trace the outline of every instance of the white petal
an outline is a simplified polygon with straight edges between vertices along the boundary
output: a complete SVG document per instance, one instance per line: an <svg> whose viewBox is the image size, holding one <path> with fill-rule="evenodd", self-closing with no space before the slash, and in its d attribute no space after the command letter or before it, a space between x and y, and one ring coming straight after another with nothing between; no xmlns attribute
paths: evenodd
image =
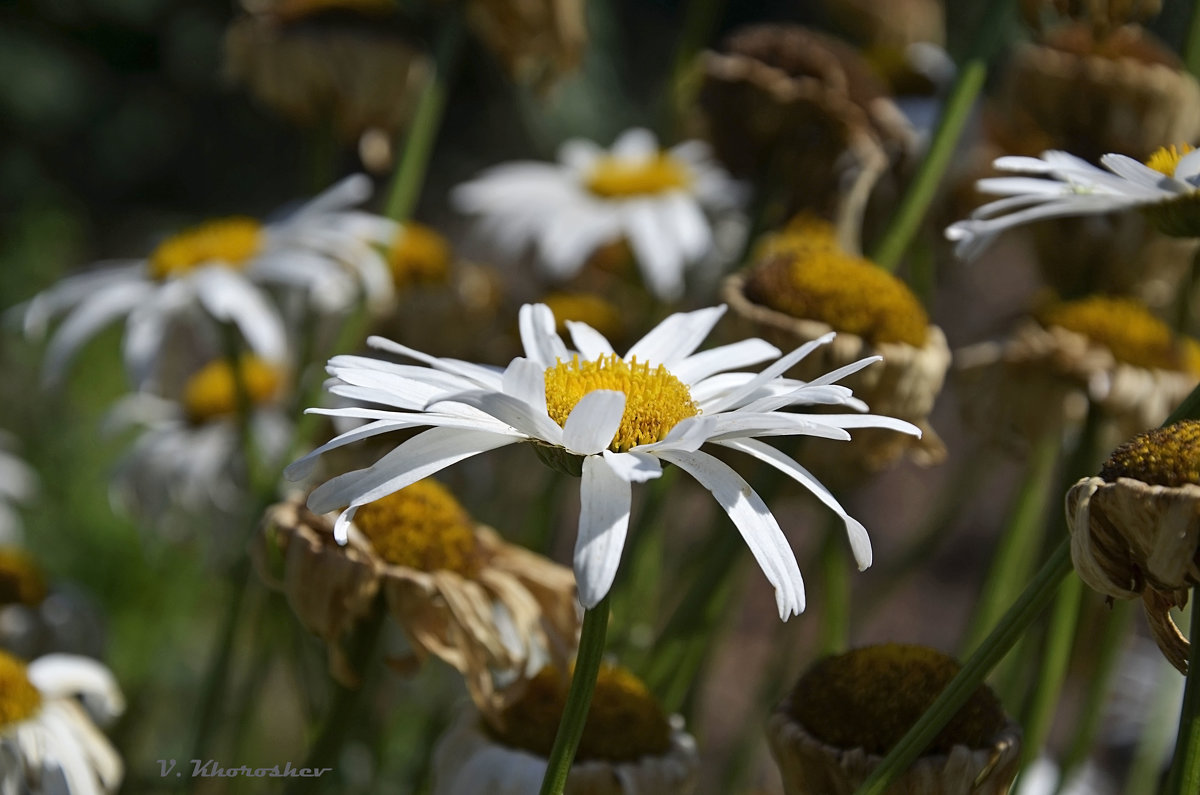
<svg viewBox="0 0 1200 795"><path fill-rule="evenodd" d="M735 524L770 583L775 587L777 605L781 619L786 620L791 615L803 612L805 605L803 581L793 553L775 518L757 493L735 472L717 459L702 452L664 451L658 455L689 473L703 486L710 491Z"/></svg>
<svg viewBox="0 0 1200 795"><path fill-rule="evenodd" d="M228 321L236 325L251 349L262 358L278 362L285 359L287 349L285 328L282 319L261 290L253 285L241 275L223 265L197 268L188 278L202 306L218 321Z"/></svg>
<svg viewBox="0 0 1200 795"><path fill-rule="evenodd" d="M1101 157L1101 163L1116 175L1134 184L1129 186L1131 190L1136 186L1152 189L1156 189L1167 177L1162 173L1128 156L1117 154L1106 154Z"/></svg>
<svg viewBox="0 0 1200 795"><path fill-rule="evenodd" d="M686 384L694 384L717 373L749 366L778 357L782 354L778 348L762 339L750 338L735 343L714 348L691 355L671 368L671 373Z"/></svg>
<svg viewBox="0 0 1200 795"><path fill-rule="evenodd" d="M585 360L593 361L603 356L613 354L614 350L608 340L600 333L585 323L568 320L566 325L571 335L573 344Z"/></svg>
<svg viewBox="0 0 1200 795"><path fill-rule="evenodd" d="M738 387L718 396L711 403L707 402L701 405L702 411L710 414L724 411L736 405L741 401L753 395L760 387L777 378L817 348L833 340L836 336L833 331L806 343L777 361L757 375Z"/></svg>
<svg viewBox="0 0 1200 795"><path fill-rule="evenodd" d="M152 285L143 281L112 283L84 300L70 313L54 335L47 349L43 377L47 384L54 384L61 380L69 363L80 347L84 344L102 328L148 299L152 299L154 289Z"/></svg>
<svg viewBox="0 0 1200 795"><path fill-rule="evenodd" d="M613 144L610 150L612 156L622 159L627 159L640 161L650 159L658 155L659 147L657 139L653 132L644 128L631 128L622 133Z"/></svg>
<svg viewBox="0 0 1200 795"><path fill-rule="evenodd" d="M572 410L563 427L562 444L569 451L584 455L597 455L612 443L622 420L627 396L623 392L612 390L595 390L583 396Z"/></svg>
<svg viewBox="0 0 1200 795"><path fill-rule="evenodd" d="M1182 157L1177 164L1174 174L1175 179L1187 182L1194 187L1194 179L1200 172L1200 150L1193 150Z"/></svg>
<svg viewBox="0 0 1200 795"><path fill-rule="evenodd" d="M634 451L623 453L615 453L610 450L605 450L602 454L614 472L624 479L630 482L644 482L661 476L662 472L661 464L655 456L644 453Z"/></svg>
<svg viewBox="0 0 1200 795"><path fill-rule="evenodd" d="M445 395L427 406L428 411L449 403L461 403L479 410L501 421L525 436L557 445L562 444L562 428L550 418L544 409L539 411L516 397L499 392L484 390Z"/></svg>
<svg viewBox="0 0 1200 795"><path fill-rule="evenodd" d="M574 555L574 566L579 599L585 608L591 609L607 594L614 580L625 541L628 525L631 497L630 483L612 470L603 456L588 456L584 459L580 491L581 506L577 540Z"/></svg>
<svg viewBox="0 0 1200 795"><path fill-rule="evenodd" d="M519 311L519 332L527 358L545 367L553 366L560 360L569 361L567 349L555 329L555 321L552 310L544 304L524 304Z"/></svg>
<svg viewBox="0 0 1200 795"><path fill-rule="evenodd" d="M498 368L473 363L451 358L441 358L432 356L379 336L370 336L367 340L368 346L419 361L439 370L468 378L481 386L500 390L502 382L502 371Z"/></svg>
<svg viewBox="0 0 1200 795"><path fill-rule="evenodd" d="M536 412L546 413L545 382L545 369L531 360L519 357L512 361L504 373L502 381L502 390L527 404Z"/></svg>
<svg viewBox="0 0 1200 795"><path fill-rule="evenodd" d="M679 241L675 240L662 222L659 206L653 199L625 201L621 207L622 221L630 247L639 265L648 288L658 298L665 301L676 301L682 296L684 289L684 277L685 256Z"/></svg>
<svg viewBox="0 0 1200 795"><path fill-rule="evenodd" d="M782 452L762 442L751 439L730 439L716 443L748 454L774 467L802 485L843 520L855 559L860 571L865 570L873 563L873 555L870 539L865 527L846 512L827 488L803 466Z"/></svg>
<svg viewBox="0 0 1200 795"><path fill-rule="evenodd" d="M669 370L692 354L711 331L726 309L725 304L694 311L670 315L630 348L624 358L626 362L635 359L655 365L662 364Z"/></svg>
<svg viewBox="0 0 1200 795"><path fill-rule="evenodd" d="M49 654L38 658L29 664L27 672L30 680L45 696L85 696L88 704L97 709L99 718L104 721L113 719L124 711L124 699L115 678L106 666L88 657L68 654Z"/></svg>

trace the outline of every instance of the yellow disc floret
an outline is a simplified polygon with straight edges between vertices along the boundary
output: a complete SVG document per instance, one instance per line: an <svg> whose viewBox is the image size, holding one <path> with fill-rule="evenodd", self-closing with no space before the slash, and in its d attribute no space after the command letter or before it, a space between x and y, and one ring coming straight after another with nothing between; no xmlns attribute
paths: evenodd
<svg viewBox="0 0 1200 795"><path fill-rule="evenodd" d="M1140 367L1152 369L1183 370L1200 374L1195 368L1197 360L1191 348L1175 336L1167 325L1152 314L1145 306L1133 299L1120 297L1092 296L1084 299L1052 304L1036 312L1035 317L1044 326L1057 326L1080 334L1097 343L1107 347L1116 360Z"/></svg>
<svg viewBox="0 0 1200 795"><path fill-rule="evenodd" d="M467 577L473 576L479 565L474 521L446 487L433 480L421 480L384 498L362 506L355 515L354 522L367 538L378 555L388 563L427 572L438 571L452 571Z"/></svg>
<svg viewBox="0 0 1200 795"><path fill-rule="evenodd" d="M184 404L188 417L195 424L236 413L238 409L238 386L233 369L225 359L211 362L191 377L185 385ZM243 356L239 362L240 377L250 406L256 406L268 403L277 395L283 380L279 369L254 356Z"/></svg>
<svg viewBox="0 0 1200 795"><path fill-rule="evenodd" d="M12 725L28 719L36 713L41 703L41 694L28 678L25 664L16 658L0 650L0 732Z"/></svg>
<svg viewBox="0 0 1200 795"><path fill-rule="evenodd" d="M1165 147L1161 147L1151 154L1145 162L1146 166L1169 177L1174 176L1175 170L1182 157L1193 151L1194 147L1186 143L1178 147L1172 145Z"/></svg>
<svg viewBox="0 0 1200 795"><path fill-rule="evenodd" d="M871 344L905 343L918 348L925 344L929 319L917 298L900 279L864 259L849 255L836 248L819 244L811 247L793 246L782 248L750 273L746 285L746 294L750 300L796 318L821 321L839 332L855 334Z"/></svg>
<svg viewBox="0 0 1200 795"><path fill-rule="evenodd" d="M1187 484L1200 485L1200 420L1184 420L1166 427L1145 432L1116 448L1100 469L1100 477L1108 482L1114 482L1121 477L1131 478L1150 485L1177 487Z"/></svg>
<svg viewBox="0 0 1200 795"><path fill-rule="evenodd" d="M903 644L884 644L855 650L818 661L795 685L786 710L816 738L843 750L861 747L869 754L882 755L889 751L927 709L961 667L947 655L925 647ZM974 750L988 747L1006 720L997 698L986 686L981 685L928 747L926 754L945 754L957 743Z"/></svg>
<svg viewBox="0 0 1200 795"><path fill-rule="evenodd" d="M41 571L34 561L24 550L14 547L0 547L0 605L21 604L32 606L41 603L47 594L47 584Z"/></svg>
<svg viewBox="0 0 1200 795"><path fill-rule="evenodd" d="M624 668L602 665L577 753L578 760L602 760L612 762L634 761L644 756L662 755L670 748L670 726L665 716L642 682ZM533 678L520 698L501 712L497 726L488 727L500 742L510 747L522 749L544 757L550 753L566 699L566 683L561 673L553 667L546 667Z"/></svg>
<svg viewBox="0 0 1200 795"><path fill-rule="evenodd" d="M660 153L657 157L640 161L634 161L613 157L601 157L594 165L585 182L586 188L595 194L607 198L625 198L663 193L676 189L687 188L691 183L691 175L685 165L665 153Z"/></svg>
<svg viewBox="0 0 1200 795"><path fill-rule="evenodd" d="M688 387L661 365L651 368L648 363L626 362L612 353L591 361L582 361L577 355L568 362L561 362L545 371L546 400L549 416L562 426L582 396L597 390L614 390L626 394L626 403L620 425L610 445L612 451L625 452L638 445L661 441L680 420L699 414L699 409L691 397Z"/></svg>
<svg viewBox="0 0 1200 795"><path fill-rule="evenodd" d="M194 268L206 264L216 264L237 269L259 252L262 244L262 227L256 220L243 217L231 217L207 222L183 231L165 240L154 250L149 259L150 274L155 278L162 279L181 275Z"/></svg>
<svg viewBox="0 0 1200 795"><path fill-rule="evenodd" d="M756 262L764 262L781 254L795 254L799 252L840 252L835 225L830 222L811 214L802 213L792 218L783 229L775 233L763 235L756 244L751 259Z"/></svg>
<svg viewBox="0 0 1200 795"><path fill-rule="evenodd" d="M413 222L406 222L388 253L388 261L395 286L400 290L412 286L445 282L448 276L451 257L449 244L442 236L429 227Z"/></svg>

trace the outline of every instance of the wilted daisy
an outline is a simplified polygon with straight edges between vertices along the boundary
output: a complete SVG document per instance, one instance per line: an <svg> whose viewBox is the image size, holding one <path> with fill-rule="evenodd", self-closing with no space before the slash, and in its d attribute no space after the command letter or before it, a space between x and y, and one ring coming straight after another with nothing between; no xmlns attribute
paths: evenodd
<svg viewBox="0 0 1200 795"><path fill-rule="evenodd" d="M643 792L658 795L689 795L695 791L700 770L695 740L683 730L681 718L666 716L643 684L627 670L614 666L601 666L578 751L563 790L564 795L636 795ZM566 682L561 670L546 667L501 712L480 714L472 710L462 712L447 734L439 741L434 758L434 795L523 795L539 790L566 700Z"/></svg>
<svg viewBox="0 0 1200 795"><path fill-rule="evenodd" d="M879 359L868 357L805 383L783 378L781 374L835 336L831 334L801 346L757 374L737 370L781 356L779 350L760 338L695 352L726 309L722 306L671 315L619 357L602 335L583 323L568 324L577 352L570 352L555 330L554 314L544 305L525 305L520 312L520 333L525 353L503 369L431 356L378 337L368 341L373 347L429 365L421 367L356 356L337 356L329 362L333 394L385 407L313 410L326 414L372 421L335 438L288 468L290 477L303 477L319 454L391 430L434 426L404 442L368 468L340 475L318 487L308 500L314 512L341 510L334 530L341 542L358 508L466 458L510 444L529 441L546 461L581 476L581 507L574 561L581 603L590 609L608 593L618 566L628 526L632 484L661 476L663 463L675 464L709 490L737 527L774 588L781 619L803 611L805 602L800 572L784 534L765 503L732 468L698 448L709 442L758 458L805 486L844 519L856 560L862 569L871 564L871 545L864 527L850 517L811 473L756 437L800 434L848 441L850 428L879 427L919 435L920 431L907 422L870 414L807 414L781 411L789 406L836 405L865 409L848 388L833 383Z"/></svg>
<svg viewBox="0 0 1200 795"><path fill-rule="evenodd" d="M453 200L460 211L480 215L479 230L505 257L518 258L532 245L538 262L553 279L562 280L575 275L598 248L621 239L627 240L650 291L664 300L675 300L683 293L685 269L708 255L715 245L708 213L735 208L741 203L742 190L713 160L706 144L691 140L666 150L661 149L653 133L639 128L625 131L608 151L586 139L569 139L559 150L558 163L524 161L498 165L454 189Z"/></svg>
<svg viewBox="0 0 1200 795"><path fill-rule="evenodd" d="M328 644L331 673L341 682L357 686L360 677L342 648L349 635L370 613L381 592L391 614L409 639L418 661L432 653L460 671L475 702L488 708L497 701L496 679L524 679L550 660L565 661L574 649L579 620L571 571L530 551L503 541L493 530L474 521L447 488L432 480L422 480L361 508L348 530L348 543L340 546L333 538L333 515L319 516L305 509L299 496L269 509L254 551L255 561L264 579L284 592L300 621Z"/></svg>
<svg viewBox="0 0 1200 795"><path fill-rule="evenodd" d="M1122 154L1105 154L1101 159L1104 170L1064 151L1046 151L1039 157L1006 156L993 161L996 169L1034 176L988 178L977 181L979 191L1006 197L980 207L970 219L954 223L945 230L946 237L956 242L955 252L968 260L980 254L1000 232L1031 222L1045 219L1142 209L1162 232L1180 237L1200 237L1200 152L1186 146L1158 149L1144 164Z"/></svg>
<svg viewBox="0 0 1200 795"><path fill-rule="evenodd" d="M218 324L233 324L254 353L266 360L281 361L286 350L285 328L280 313L264 287L271 286L301 291L318 311L346 309L361 293L374 305L386 304L392 296L392 283L387 264L374 245L390 245L397 231L393 221L350 208L368 198L371 182L362 175L347 178L298 209L267 224L247 217L231 217L208 221L166 239L146 258L105 263L93 270L68 277L23 305L25 330L39 335L56 315L67 315L52 337L46 354L45 376L48 381L58 380L79 348L109 322L126 317L123 353L127 370L136 384L143 385L153 373L172 326L182 320L219 350Z"/></svg>
<svg viewBox="0 0 1200 795"><path fill-rule="evenodd" d="M124 775L121 757L97 728L96 721L107 723L124 711L124 699L110 672L102 664L84 657L57 654L44 656L27 665L0 651L0 792L36 795L87 795L116 792Z"/></svg>
<svg viewBox="0 0 1200 795"><path fill-rule="evenodd" d="M0 543L14 543L20 540L23 525L17 511L17 505L27 502L34 494L37 488L37 476L34 470L12 450L16 443L14 437L6 431L0 430Z"/></svg>

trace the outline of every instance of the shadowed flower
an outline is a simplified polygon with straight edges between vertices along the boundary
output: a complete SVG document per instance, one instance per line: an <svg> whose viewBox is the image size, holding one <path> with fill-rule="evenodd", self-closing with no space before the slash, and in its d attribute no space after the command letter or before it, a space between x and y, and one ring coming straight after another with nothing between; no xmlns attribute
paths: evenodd
<svg viewBox="0 0 1200 795"><path fill-rule="evenodd" d="M19 543L22 535L22 522L16 507L30 500L36 492L38 480L36 472L11 449L16 445L16 440L9 432L0 430L0 544Z"/></svg>
<svg viewBox="0 0 1200 795"><path fill-rule="evenodd" d="M622 239L627 240L650 291L664 300L677 300L683 293L685 268L697 263L714 249L713 233L707 213L738 207L743 192L712 159L706 144L691 140L663 151L651 131L633 128L622 134L608 151L584 139L571 139L560 147L557 164L526 161L498 165L454 189L453 200L459 211L480 215L479 228L504 257L518 258L533 244L539 264L556 281L574 276L597 249Z"/></svg>
<svg viewBox="0 0 1200 795"><path fill-rule="evenodd" d="M682 730L682 719L667 717L640 681L624 668L602 665L578 750L563 791L564 795L636 795L643 792L658 795L688 795L696 790L699 762L694 739ZM499 713L464 711L438 744L434 758L435 795L523 795L537 791L542 780L566 699L566 682L560 670L545 668Z"/></svg>
<svg viewBox="0 0 1200 795"><path fill-rule="evenodd" d="M393 221L349 208L369 197L370 181L363 175L349 177L282 219L264 223L243 216L212 220L167 238L146 259L115 261L93 270L70 276L22 306L26 333L41 334L53 317L66 313L66 318L53 335L46 353L45 377L50 383L60 380L76 351L110 321L126 317L123 353L129 376L141 387L153 375L172 323L185 321L214 347L219 324L233 324L254 353L266 360L281 361L286 351L285 327L278 310L265 289L268 285L300 290L318 311L338 311L348 308L361 292L374 306L388 303L393 293L387 265L374 246L391 244L397 230Z"/></svg>
<svg viewBox="0 0 1200 795"><path fill-rule="evenodd" d="M34 559L24 549L0 545L0 648L25 659L29 659L54 652L65 652L99 657L104 645L104 629L96 607L79 591L69 588L51 587Z"/></svg>
<svg viewBox="0 0 1200 795"><path fill-rule="evenodd" d="M356 509L468 457L511 444L529 441L550 465L581 476L581 507L574 561L581 603L590 609L608 593L618 568L628 526L632 484L661 476L663 462L677 465L709 490L737 527L774 588L781 619L804 610L803 581L787 540L766 504L732 468L698 448L709 442L751 455L798 481L843 518L859 568L871 565L871 544L864 527L849 516L813 475L785 454L758 440L759 436L804 435L850 440L849 428L878 427L919 435L920 430L906 422L872 414L809 414L781 411L788 407L831 405L865 409L848 388L833 383L879 359L868 357L804 383L780 375L833 337L829 335L802 346L758 373L732 371L781 356L779 350L763 340L751 339L697 353L697 349L726 309L722 306L669 316L620 357L597 331L582 323L568 323L577 354L570 352L555 330L554 314L544 305L525 305L520 312L520 332L525 353L504 369L433 357L379 337L368 340L374 347L424 363L426 368L355 356L336 356L328 365L333 394L386 408L312 409L319 413L372 421L329 442L289 467L289 477L304 477L318 455L353 442L393 430L434 426L399 445L369 468L342 474L318 487L309 497L309 507L318 512L341 510L334 532L343 543Z"/></svg>
<svg viewBox="0 0 1200 795"><path fill-rule="evenodd" d="M802 677L769 719L767 732L773 756L779 766L787 795L827 794L851 795L934 701L961 668L955 660L936 650L914 645L886 644L861 648L816 662ZM911 766L887 791L928 795L957 795L968 792L984 795L1005 795L1019 768L1020 730L1004 713L995 695L982 684Z"/></svg>
<svg viewBox="0 0 1200 795"><path fill-rule="evenodd" d="M1182 672L1188 671L1188 645L1169 615L1170 607L1184 607L1190 589L1200 583L1197 553L1200 548L1200 421L1186 420L1167 427L1144 432L1117 448L1105 462L1098 476L1081 479L1066 495L1066 513L1071 536L1072 561L1080 578L1095 590L1114 598L1141 599L1155 640L1167 659Z"/></svg>
<svg viewBox="0 0 1200 795"><path fill-rule="evenodd" d="M1040 158L1013 156L997 158L994 168L1033 176L985 178L976 183L981 192L1006 197L976 209L970 219L956 222L945 230L946 237L955 242L955 253L968 260L977 257L1001 231L1045 219L1141 209L1163 233L1182 237L1200 237L1200 151L1173 147L1158 149L1145 164L1121 154L1105 154L1101 159L1104 170L1063 151L1045 151Z"/></svg>
<svg viewBox="0 0 1200 795"><path fill-rule="evenodd" d="M96 727L96 721L108 723L124 711L124 699L110 672L101 664L87 658L59 654L44 656L27 665L0 651L0 792L34 795L90 795L116 792L123 778L123 764L117 752Z"/></svg>
<svg viewBox="0 0 1200 795"><path fill-rule="evenodd" d="M360 672L354 670L342 647L348 636L370 613L380 593L421 659L432 653L461 672L476 703L489 708L497 705L496 677L523 678L550 659L563 663L573 650L579 623L572 574L568 569L520 547L505 543L493 530L474 521L443 485L424 479L359 509L348 531L348 544L340 545L333 539L333 516L320 516L305 509L299 496L269 509L254 553L262 577L284 592L301 622L328 643L331 672L340 682L357 686Z"/></svg>

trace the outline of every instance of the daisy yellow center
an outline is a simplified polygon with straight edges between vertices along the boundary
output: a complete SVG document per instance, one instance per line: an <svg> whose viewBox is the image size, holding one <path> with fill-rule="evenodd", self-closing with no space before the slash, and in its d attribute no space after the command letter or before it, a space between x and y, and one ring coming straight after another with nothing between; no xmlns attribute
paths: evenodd
<svg viewBox="0 0 1200 795"><path fill-rule="evenodd" d="M754 249L753 261L763 262L778 255L817 251L831 253L840 251L837 241L836 230L833 224L814 215L803 213L796 216L779 232L765 235L759 240Z"/></svg>
<svg viewBox="0 0 1200 795"><path fill-rule="evenodd" d="M226 360L216 360L207 365L189 379L184 389L184 406L190 420L197 423L236 413L238 409L238 386L233 369ZM263 405L271 401L279 391L282 381L281 371L256 357L244 355L239 363L240 377L245 389L247 398L251 406Z"/></svg>
<svg viewBox="0 0 1200 795"><path fill-rule="evenodd" d="M448 243L441 235L425 225L407 222L387 254L394 285L402 289L413 285L441 283L447 280L451 256Z"/></svg>
<svg viewBox="0 0 1200 795"><path fill-rule="evenodd" d="M1035 313L1037 320L1045 326L1057 326L1077 333L1108 348L1115 359L1138 367L1174 370L1187 370L1199 374L1197 358L1184 340L1177 339L1168 326L1141 304L1133 299L1102 296L1093 296L1083 299L1053 304Z"/></svg>
<svg viewBox="0 0 1200 795"><path fill-rule="evenodd" d="M1146 166L1169 177L1174 175L1177 166L1182 157L1193 151L1194 147L1186 143L1178 147L1172 145L1165 147L1161 147L1151 154L1145 162Z"/></svg>
<svg viewBox="0 0 1200 795"><path fill-rule="evenodd" d="M547 294L542 300L551 310L556 322L556 328L560 333L566 331L566 321L584 322L610 340L620 336L624 324L621 311L615 304L597 295L585 293L565 292Z"/></svg>
<svg viewBox="0 0 1200 795"><path fill-rule="evenodd" d="M21 604L32 606L38 604L45 598L47 591L46 581L40 569L29 555L19 548L11 547L0 547L0 605Z"/></svg>
<svg viewBox="0 0 1200 795"><path fill-rule="evenodd" d="M851 256L831 247L818 246L783 250L752 271L747 281L746 292L750 300L796 318L821 321L838 331L858 335L871 344L902 343L921 348L926 342L928 318L920 302L902 281L867 260Z"/></svg>
<svg viewBox="0 0 1200 795"><path fill-rule="evenodd" d="M614 354L608 354L592 361L581 361L577 355L567 362L560 361L545 372L546 399L549 416L562 427L576 405L586 394L598 390L613 390L626 394L625 409L618 429L610 445L612 451L625 452L636 446L662 440L679 421L700 413L686 385L661 365L651 368L648 363L626 362Z"/></svg>
<svg viewBox="0 0 1200 795"><path fill-rule="evenodd" d="M388 563L425 572L452 571L467 577L473 576L478 564L474 521L446 487L433 480L422 480L381 499L363 506L356 513L354 523L368 539L376 553Z"/></svg>
<svg viewBox="0 0 1200 795"><path fill-rule="evenodd" d="M867 647L823 659L807 671L791 693L787 711L818 739L842 749L863 748L869 754L883 755L892 748L936 698L961 667L955 660L936 650L908 644L886 644ZM1006 720L996 696L982 684L928 747L926 754L945 754L957 743L974 749L987 748Z"/></svg>
<svg viewBox="0 0 1200 795"><path fill-rule="evenodd" d="M1114 482L1121 477L1133 478L1147 484L1174 487L1190 484L1200 485L1200 420L1185 420L1166 427L1154 429L1140 434L1117 448L1103 464L1099 476L1108 482Z"/></svg>
<svg viewBox="0 0 1200 795"><path fill-rule="evenodd" d="M671 729L667 719L642 682L626 669L607 665L601 667L577 754L578 760L602 760L612 762L634 761L644 756L661 755L669 749ZM522 697L501 712L498 722L502 730L489 727L498 741L510 747L522 749L544 757L550 753L566 700L566 683L561 673L552 667L543 669L532 679Z"/></svg>
<svg viewBox="0 0 1200 795"><path fill-rule="evenodd" d="M623 198L664 193L671 190L689 187L692 177L684 165L664 152L653 158L635 162L615 157L603 157L597 161L588 175L585 184L592 193L607 198Z"/></svg>
<svg viewBox="0 0 1200 795"><path fill-rule="evenodd" d="M159 280L180 275L205 263L218 263L229 267L238 268L258 253L262 245L262 227L256 220L243 217L231 217L207 222L183 231L163 241L149 257L150 274Z"/></svg>
<svg viewBox="0 0 1200 795"><path fill-rule="evenodd" d="M12 725L29 719L37 712L41 702L41 694L28 678L25 664L7 653L0 651L0 732Z"/></svg>

